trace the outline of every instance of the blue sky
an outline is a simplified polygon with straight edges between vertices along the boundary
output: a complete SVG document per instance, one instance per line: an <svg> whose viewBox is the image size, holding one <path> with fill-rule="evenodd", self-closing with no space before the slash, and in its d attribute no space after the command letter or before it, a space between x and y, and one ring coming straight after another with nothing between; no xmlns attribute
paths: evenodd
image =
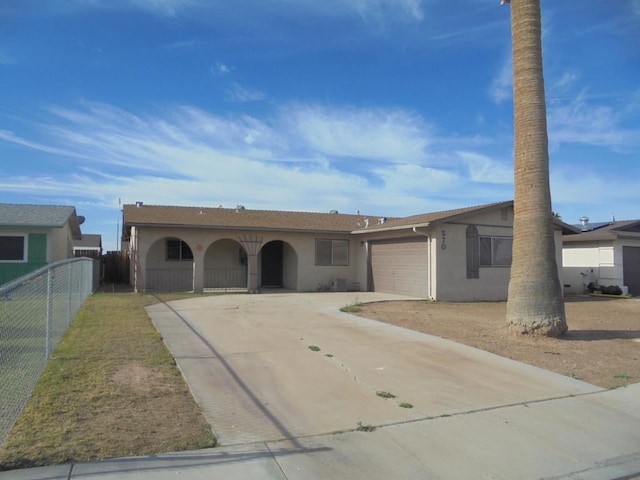
<svg viewBox="0 0 640 480"><path fill-rule="evenodd" d="M343 213L402 216L513 199L513 150L510 7L494 0L233 0L5 0L0 5L0 202L74 205L87 220L82 232L102 234L105 248L115 250L121 203L236 207L322 212L336 209ZM594 221L640 219L640 0L591 0L584 2L543 0L543 36L553 208L570 224L585 214Z"/></svg>

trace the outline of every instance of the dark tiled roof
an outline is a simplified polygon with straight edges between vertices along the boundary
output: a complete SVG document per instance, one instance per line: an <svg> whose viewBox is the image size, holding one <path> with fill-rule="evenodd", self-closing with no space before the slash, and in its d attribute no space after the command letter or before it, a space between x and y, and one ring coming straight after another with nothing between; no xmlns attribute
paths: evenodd
<svg viewBox="0 0 640 480"><path fill-rule="evenodd" d="M608 225L602 226L596 229L587 231L574 235L567 235L563 236L563 243L601 241L609 241L621 238L625 238L640 239L640 220L629 220L627 221L618 221L610 222Z"/></svg>
<svg viewBox="0 0 640 480"><path fill-rule="evenodd" d="M37 205L15 204L0 204L0 226L5 227L15 227L20 228L29 227L52 228L60 228L69 222L74 237L80 236L80 229L78 219L76 215L75 207L71 206Z"/></svg>
<svg viewBox="0 0 640 480"><path fill-rule="evenodd" d="M334 213L322 213L278 211L225 208L188 207L145 205L140 206L132 205L124 205L124 226L172 226L218 228L248 228L261 230L315 231L345 233L350 232L358 227L358 221L362 221L363 216Z"/></svg>

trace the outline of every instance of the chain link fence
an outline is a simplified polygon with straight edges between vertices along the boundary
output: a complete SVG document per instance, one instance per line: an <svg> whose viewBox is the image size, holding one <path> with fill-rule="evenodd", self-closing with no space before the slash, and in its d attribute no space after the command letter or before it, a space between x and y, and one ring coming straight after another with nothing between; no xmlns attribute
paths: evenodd
<svg viewBox="0 0 640 480"><path fill-rule="evenodd" d="M93 274L97 268L94 260L86 258L75 258L54 263L0 286L0 445L5 440L27 401L53 351L75 315L88 296L97 288L97 277Z"/></svg>

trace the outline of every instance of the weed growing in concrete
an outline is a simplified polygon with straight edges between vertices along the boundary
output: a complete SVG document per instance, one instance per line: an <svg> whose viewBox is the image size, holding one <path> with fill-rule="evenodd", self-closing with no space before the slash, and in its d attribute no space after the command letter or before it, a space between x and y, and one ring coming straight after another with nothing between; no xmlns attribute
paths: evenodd
<svg viewBox="0 0 640 480"><path fill-rule="evenodd" d="M377 391L376 394L380 397L387 399L392 398L396 398L396 395L393 394L389 392L383 391Z"/></svg>
<svg viewBox="0 0 640 480"><path fill-rule="evenodd" d="M356 299L353 303L345 305L339 310L346 313L356 313L361 311L361 308L363 304L356 298Z"/></svg>
<svg viewBox="0 0 640 480"><path fill-rule="evenodd" d="M357 431L368 432L372 432L376 430L376 427L371 425L364 425L360 422L358 422L358 425L356 429Z"/></svg>
<svg viewBox="0 0 640 480"><path fill-rule="evenodd" d="M413 405L409 403L405 402L403 402L399 404L399 407L404 408L410 409L413 408Z"/></svg>
<svg viewBox="0 0 640 480"><path fill-rule="evenodd" d="M312 351L317 352L321 350L320 347L319 347L315 345L310 345L308 348Z"/></svg>

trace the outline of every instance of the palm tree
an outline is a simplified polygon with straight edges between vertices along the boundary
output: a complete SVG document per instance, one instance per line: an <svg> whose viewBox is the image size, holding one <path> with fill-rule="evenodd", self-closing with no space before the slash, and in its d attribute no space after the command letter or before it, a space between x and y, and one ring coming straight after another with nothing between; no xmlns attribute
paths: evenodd
<svg viewBox="0 0 640 480"><path fill-rule="evenodd" d="M511 14L514 84L514 187L515 191L514 202L513 253L507 305L507 321L510 331L520 333L559 336L567 331L566 319L562 292L556 263L549 180L548 144L541 39L541 19L540 0L502 0L511 5Z"/></svg>

